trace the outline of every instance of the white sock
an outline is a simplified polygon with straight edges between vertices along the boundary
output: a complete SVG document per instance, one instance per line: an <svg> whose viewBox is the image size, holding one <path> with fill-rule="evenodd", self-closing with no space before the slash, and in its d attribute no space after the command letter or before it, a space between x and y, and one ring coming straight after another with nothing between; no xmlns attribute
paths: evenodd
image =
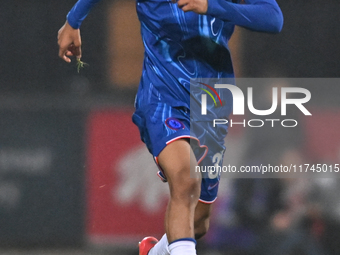
<svg viewBox="0 0 340 255"><path fill-rule="evenodd" d="M148 255L170 255L170 252L168 246L169 245L168 242L166 234L164 234L157 244L149 251Z"/></svg>
<svg viewBox="0 0 340 255"><path fill-rule="evenodd" d="M170 254L173 255L196 255L196 248L195 250L196 243L194 239L190 240L191 238L180 239L177 241L172 242L169 246Z"/></svg>

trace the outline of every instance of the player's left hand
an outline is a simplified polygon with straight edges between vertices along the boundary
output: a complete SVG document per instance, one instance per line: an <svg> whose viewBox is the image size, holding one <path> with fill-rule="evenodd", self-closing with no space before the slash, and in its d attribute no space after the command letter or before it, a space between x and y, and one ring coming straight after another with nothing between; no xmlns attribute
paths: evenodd
<svg viewBox="0 0 340 255"><path fill-rule="evenodd" d="M177 2L178 7L184 11L184 12L191 11L192 11L199 14L204 14L207 12L208 6L208 0L181 0L175 1L177 0L172 0L173 4Z"/></svg>
<svg viewBox="0 0 340 255"><path fill-rule="evenodd" d="M81 57L81 40L80 31L81 30L72 28L67 21L65 23L58 32L59 55L60 58L69 63L72 62L70 61L72 60L68 57L75 56L79 61Z"/></svg>

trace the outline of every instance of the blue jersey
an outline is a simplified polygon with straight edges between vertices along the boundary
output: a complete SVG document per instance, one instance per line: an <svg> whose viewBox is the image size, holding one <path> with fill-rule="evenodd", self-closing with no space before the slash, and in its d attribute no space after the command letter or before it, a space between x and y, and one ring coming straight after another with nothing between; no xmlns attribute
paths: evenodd
<svg viewBox="0 0 340 255"><path fill-rule="evenodd" d="M233 78L234 74L228 46L228 42L234 30L236 24L256 31L279 32L282 26L282 13L274 0L246 0L244 6L233 0L208 0L208 9L206 15L200 15L193 12L184 12L170 0L137 0L137 11L141 26L141 30L145 51L142 76L136 99L136 111L133 116L133 121L138 127L142 138L158 164L158 155L168 144L179 139L190 139L192 148L197 160L197 165L222 165L223 154L225 149L224 138L227 132L227 127L215 127L208 121L195 121L192 114L200 111L200 99L202 90L191 86L192 81L196 82L213 80L221 78ZM98 0L79 0L69 13L67 18L70 25L74 28L78 28L91 8ZM207 172L202 178L200 201L206 203L211 203L216 199L219 179L219 175L210 176ZM218 117L227 117L231 111L232 105L231 94L223 90L219 95L222 103L217 111ZM166 182L166 176L160 167L159 176Z"/></svg>
<svg viewBox="0 0 340 255"><path fill-rule="evenodd" d="M184 12L170 1L150 0L152 1L137 0L137 11L139 19L141 23L141 32L145 50L145 56L142 77L138 93L138 100L148 104L152 97L150 93L159 98L159 100L175 107L181 106L190 107L190 80L200 78L217 78L233 77L234 75L228 46L228 42L234 30L234 24L230 22L226 22L209 15L201 15L191 12ZM198 93L191 93L191 96L198 97Z"/></svg>
<svg viewBox="0 0 340 255"><path fill-rule="evenodd" d="M184 12L170 0L137 0L137 12L141 25L141 32L145 50L143 71L136 104L140 102L147 104L155 98L172 106L181 106L190 107L190 96L199 101L199 93L190 93L190 79L205 78L221 78L234 77L231 59L228 47L228 42L234 30L236 24L253 30L269 32L278 32L282 26L282 14L275 0L248 0L242 5L235 0L209 0L207 15L200 15L193 12ZM98 0L79 0L69 13L67 19L72 27L78 28L92 7Z"/></svg>

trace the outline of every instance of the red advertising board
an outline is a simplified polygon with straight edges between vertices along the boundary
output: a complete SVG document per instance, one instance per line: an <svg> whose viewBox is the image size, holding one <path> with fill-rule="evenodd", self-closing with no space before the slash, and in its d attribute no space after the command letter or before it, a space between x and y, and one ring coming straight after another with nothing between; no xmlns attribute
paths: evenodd
<svg viewBox="0 0 340 255"><path fill-rule="evenodd" d="M340 134L339 130L340 124L340 109L326 109L324 110L316 110L312 111L313 116L309 118L307 117L305 118L306 142L306 151L309 157L315 160L319 163L327 162L331 162L338 163L340 160Z"/></svg>
<svg viewBox="0 0 340 255"><path fill-rule="evenodd" d="M157 176L157 168L145 146L140 140L138 129L131 121L132 110L117 109L93 111L88 118L87 129L88 146L87 153L87 234L91 242L100 243L124 244L135 242L148 235L159 237L164 233L164 216L168 195L167 185L161 182Z"/></svg>

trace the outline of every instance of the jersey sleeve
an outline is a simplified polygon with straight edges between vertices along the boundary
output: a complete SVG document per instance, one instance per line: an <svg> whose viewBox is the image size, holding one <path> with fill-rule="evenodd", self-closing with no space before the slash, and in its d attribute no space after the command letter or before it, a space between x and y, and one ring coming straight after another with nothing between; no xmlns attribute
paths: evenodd
<svg viewBox="0 0 340 255"><path fill-rule="evenodd" d="M70 11L67 16L67 20L71 27L75 28L73 29L78 29L81 25L82 22L86 17L90 11L93 6L98 2L101 0L78 0L78 1L73 7Z"/></svg>
<svg viewBox="0 0 340 255"><path fill-rule="evenodd" d="M213 16L222 20L232 22L236 25L244 27L251 30L263 32L276 33L280 32L282 28L283 24L283 16L280 8L275 0L246 0L244 4L239 4L231 2L224 0L208 0L208 9L206 14Z"/></svg>

